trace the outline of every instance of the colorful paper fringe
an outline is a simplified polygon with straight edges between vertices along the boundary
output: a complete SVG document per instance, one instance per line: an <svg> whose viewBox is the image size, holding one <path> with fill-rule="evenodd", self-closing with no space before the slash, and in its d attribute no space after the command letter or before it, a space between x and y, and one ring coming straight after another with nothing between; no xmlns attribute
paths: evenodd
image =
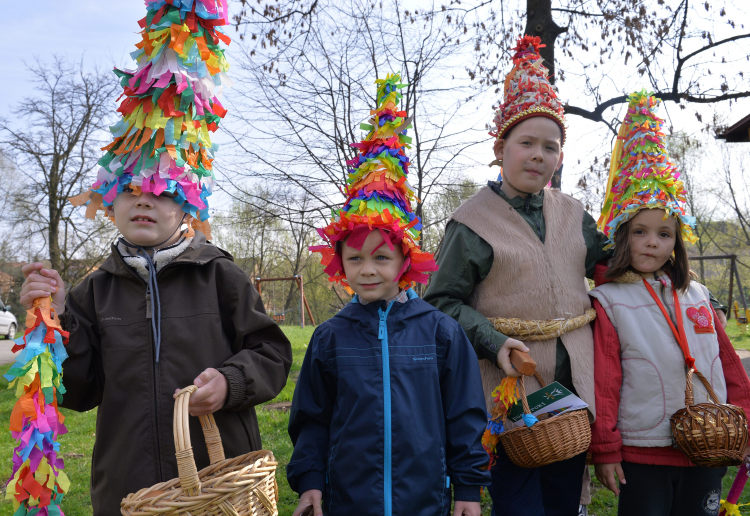
<svg viewBox="0 0 750 516"><path fill-rule="evenodd" d="M545 47L541 42L541 38L525 35L518 38L513 59L514 67L506 77L504 83L504 101L495 113L494 125L489 134L502 139L511 128L525 119L535 116L545 116L558 123L562 131L562 145L565 141L565 128L564 107L558 98L556 88L548 80L548 70L543 64L543 60L539 54L539 49Z"/></svg>
<svg viewBox="0 0 750 516"><path fill-rule="evenodd" d="M231 39L219 28L229 22L226 0L145 0L148 15L140 21L142 40L131 55L138 65L136 72L114 69L123 87L124 99L117 110L123 118L110 128L114 141L102 149L108 151L101 159L97 180L89 191L70 199L76 205L88 203L86 217L93 218L97 210L112 205L116 195L129 186L136 195L145 192L172 194L183 210L195 219L193 226L210 236L208 200L214 185L213 161L218 145L211 142L210 133L215 132L227 111L216 97L232 83L225 73L229 67L220 43L229 44Z"/></svg>
<svg viewBox="0 0 750 516"><path fill-rule="evenodd" d="M350 145L359 151L357 157L346 162L350 166L345 193L348 198L342 209L332 211L331 224L317 231L328 244L310 247L311 251L323 253L322 262L331 281L344 285L350 292L340 257L335 251L336 244L348 239L347 245L360 250L368 234L375 229L379 230L389 248L400 244L405 257L404 265L399 276L399 287L404 288L415 282L427 283L429 271L437 270L433 255L420 250L418 243L422 226L420 219L412 210L411 203L417 200L407 178L410 163L405 151L410 148L411 138L405 134L411 126L411 118L407 118L407 113L398 109L401 97L399 90L407 85L400 83L400 74L388 74L386 79L377 79L377 108L371 111L372 118L359 126L369 132L362 142Z"/></svg>
<svg viewBox="0 0 750 516"><path fill-rule="evenodd" d="M673 215L681 222L682 239L695 244L697 240L691 229L695 224L695 218L686 215L684 207L685 195L684 186L676 167L669 159L664 143L664 134L661 130L663 121L654 114L654 110L661 101L645 90L630 94L627 113L619 131L617 141L613 150L604 205L598 223L599 229L609 237L605 249L614 247L614 237L618 228L643 208L657 208L666 210L665 217Z"/></svg>
<svg viewBox="0 0 750 516"><path fill-rule="evenodd" d="M58 456L60 446L56 441L58 436L67 433L58 405L65 390L62 383L62 363L67 357L65 346L69 334L62 329L48 297L34 300L32 309L28 311L24 336L17 340L11 351L20 351L15 363L4 377L8 380L18 399L11 413L10 424L11 435L19 442L13 452L13 467L11 476L6 485L6 499L14 501L14 516L63 516L61 502L70 485L69 479L63 471L64 463Z"/></svg>
<svg viewBox="0 0 750 516"><path fill-rule="evenodd" d="M741 504L737 504L750 474L747 457L739 467L737 473L728 493L726 499L720 500L720 507L719 516L741 516L740 507L750 505L749 503Z"/></svg>
<svg viewBox="0 0 750 516"><path fill-rule="evenodd" d="M482 445L490 457L488 469L492 468L496 461L496 451L500 436L504 430L504 423L507 417L507 413L511 408L519 399L518 382L520 377L506 377L501 382L492 392L493 401L495 404L489 418L488 424L482 437Z"/></svg>

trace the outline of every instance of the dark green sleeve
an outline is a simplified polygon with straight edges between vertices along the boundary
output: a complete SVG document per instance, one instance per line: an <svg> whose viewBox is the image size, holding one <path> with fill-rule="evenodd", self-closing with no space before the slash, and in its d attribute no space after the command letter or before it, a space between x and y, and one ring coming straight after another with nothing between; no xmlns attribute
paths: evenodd
<svg viewBox="0 0 750 516"><path fill-rule="evenodd" d="M712 292L709 291L709 299L711 304L715 311L722 310L725 314L725 316L728 312L728 307L724 305L722 305L718 299L714 296Z"/></svg>
<svg viewBox="0 0 750 516"><path fill-rule="evenodd" d="M588 212L584 211L582 232L587 250L585 265L587 278L593 279L595 266L600 260L612 258L612 250L604 251L603 248L606 243L607 239L606 235L599 231L593 218Z"/></svg>
<svg viewBox="0 0 750 516"><path fill-rule="evenodd" d="M438 271L432 274L431 280L423 299L428 302L457 321L465 331L479 358L485 358L497 366L496 357L497 353L508 337L496 331L488 319L471 307L468 303L475 286L486 278L492 266L494 254L490 245L465 225L452 220L447 225L442 245L437 261L439 267Z"/></svg>

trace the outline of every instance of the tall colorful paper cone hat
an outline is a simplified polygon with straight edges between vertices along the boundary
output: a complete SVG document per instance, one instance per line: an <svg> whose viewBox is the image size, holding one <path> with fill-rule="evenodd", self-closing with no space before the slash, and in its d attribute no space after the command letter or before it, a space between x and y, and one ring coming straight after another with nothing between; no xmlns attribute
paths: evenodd
<svg viewBox="0 0 750 516"><path fill-rule="evenodd" d="M541 44L541 38L526 35L518 39L513 58L514 67L506 77L504 83L504 101L495 113L491 135L501 140L516 125L526 119L537 116L549 117L560 126L562 133L561 144L564 144L566 135L564 109L558 98L556 89L548 80L548 70L543 64L543 59L539 54L539 49L546 46Z"/></svg>
<svg viewBox="0 0 750 516"><path fill-rule="evenodd" d="M418 201L407 179L410 163L406 153L412 140L406 133L411 126L411 118L398 108L402 96L399 90L407 85L401 83L400 74L389 74L386 78L377 80L377 108L370 112L372 116L369 122L361 124L360 128L369 132L361 143L351 144L358 149L358 157L348 161L349 171L345 192L347 199L343 208L333 211L330 225L317 230L321 237L327 241L327 245L311 246L309 250L323 253L322 263L331 281L340 283L349 290L340 255L335 252L337 243L346 241L346 245L360 250L372 230L379 230L383 236L385 245L392 249L396 245L400 245L405 257L404 264L399 276L399 287L404 288L416 282L427 283L428 272L438 270L433 255L422 251L418 244L422 227L421 222L412 209L412 202Z"/></svg>
<svg viewBox="0 0 750 516"><path fill-rule="evenodd" d="M612 155L605 199L601 215L598 222L599 229L609 237L605 248L613 248L615 234L618 228L642 209L658 208L666 211L665 217L672 214L680 221L683 240L693 243L697 241L692 229L695 225L695 218L684 214L685 193L683 182L679 180L680 174L666 152L662 127L663 121L653 113L661 101L652 94L643 90L629 95L627 113L622 123Z"/></svg>
<svg viewBox="0 0 750 516"><path fill-rule="evenodd" d="M65 348L69 334L63 330L51 305L51 299L47 297L34 300L32 308L27 312L25 334L15 341L12 352L19 351L14 364L4 376L9 382L9 388L14 390L17 400L10 417L10 431L17 444L12 454L12 472L7 484L5 498L13 502L14 516L34 515L39 516L63 515L60 505L70 486L69 480L63 470L64 462L59 456L60 447L57 437L68 432L63 423L65 419L58 407L65 392L62 382L62 362L68 357Z"/></svg>
<svg viewBox="0 0 750 516"><path fill-rule="evenodd" d="M232 83L225 73L229 67L221 43L230 44L230 39L219 28L229 22L226 0L145 0L148 15L140 21L142 40L131 55L139 65L135 72L115 70L123 88L124 99L117 110L123 117L110 129L114 140L101 150L107 151L99 162L98 178L89 191L71 199L75 205L88 203L86 217L93 218L97 210L112 205L116 195L129 186L137 196L141 192L151 192L156 195L166 192L192 217L192 225L210 237L208 198L214 186L213 159L218 146L212 143L210 133L216 131L221 120L227 112L216 96Z"/></svg>

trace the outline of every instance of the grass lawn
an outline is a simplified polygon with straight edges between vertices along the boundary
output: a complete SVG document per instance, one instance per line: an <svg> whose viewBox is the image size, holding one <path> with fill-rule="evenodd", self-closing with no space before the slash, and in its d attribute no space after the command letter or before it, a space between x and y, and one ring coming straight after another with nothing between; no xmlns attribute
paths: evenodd
<svg viewBox="0 0 750 516"><path fill-rule="evenodd" d="M750 350L750 335L744 326L738 326L733 318L727 325L726 331L733 345L737 349L743 349Z"/></svg>
<svg viewBox="0 0 750 516"><path fill-rule="evenodd" d="M289 412L282 403L291 401L296 381L313 328L288 327L282 327L292 343L294 359L289 382L277 398L257 410L264 448L272 450L278 460L277 479L279 486L279 515L290 516L296 506L297 495L289 488L286 478L286 466L293 450L287 432ZM64 498L63 509L67 516L87 516L92 514L89 495L89 480L92 448L95 435L96 410L85 413L78 413L62 409L70 433L60 438L61 452L66 462L66 471L71 480L71 492ZM617 514L617 499L612 493L602 487L595 479L591 468L595 491L589 513L596 516L613 516ZM8 382L0 377L0 420L6 428L15 400L12 391L7 389ZM11 451L15 445L8 430L0 432L0 467L4 472L0 476L7 475L11 470ZM750 337L739 330L731 320L727 330L736 347L750 349ZM724 480L724 496L728 490L738 469L731 467ZM8 501L0 504L0 516L12 516L12 506ZM489 516L491 503L486 492L482 504L483 516ZM741 503L750 503L750 490L741 497ZM0 374L4 374L10 366L0 366ZM6 494L2 489L2 498Z"/></svg>

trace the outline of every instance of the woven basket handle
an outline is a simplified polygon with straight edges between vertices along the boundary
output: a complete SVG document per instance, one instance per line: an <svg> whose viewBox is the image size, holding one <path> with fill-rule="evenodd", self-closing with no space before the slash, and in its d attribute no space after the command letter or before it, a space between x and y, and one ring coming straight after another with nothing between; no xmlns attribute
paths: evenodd
<svg viewBox="0 0 750 516"><path fill-rule="evenodd" d="M709 396L716 404L720 404L719 399L712 387L704 375L694 368L690 368L687 374L685 397L685 404L688 409L695 404L694 402L692 378L692 375L695 374L706 388Z"/></svg>
<svg viewBox="0 0 750 516"><path fill-rule="evenodd" d="M518 386L520 396L519 397L522 403L524 414L531 414L527 399L524 381L524 375L520 375ZM541 386L541 388L545 388L546 384L538 372L534 372L534 376Z"/></svg>
<svg viewBox="0 0 750 516"><path fill-rule="evenodd" d="M183 491L192 496L201 493L201 485L196 466L190 438L188 409L190 395L198 389L194 384L179 391L175 401L175 405L173 427L178 473ZM207 447L211 465L224 460L224 452L218 428L212 414L199 416Z"/></svg>

